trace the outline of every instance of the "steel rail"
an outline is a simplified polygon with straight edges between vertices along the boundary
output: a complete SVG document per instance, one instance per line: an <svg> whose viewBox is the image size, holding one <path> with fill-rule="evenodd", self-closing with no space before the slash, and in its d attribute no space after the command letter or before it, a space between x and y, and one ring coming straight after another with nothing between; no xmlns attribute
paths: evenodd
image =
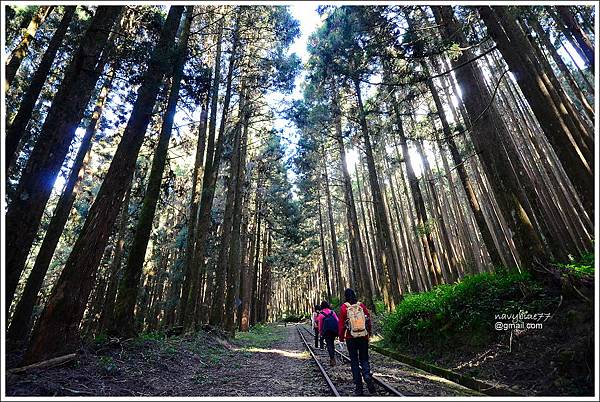
<svg viewBox="0 0 600 402"><path fill-rule="evenodd" d="M298 327L297 329L298 333L300 336L305 346L308 350L311 355L318 366L329 387L333 393L337 397L341 397L337 389L326 372L324 368L308 344L304 336Z"/></svg>
<svg viewBox="0 0 600 402"><path fill-rule="evenodd" d="M373 374L372 377L375 383L379 385L388 392L395 396L406 396L383 380L377 376ZM350 358L338 350L334 348L335 352L340 355L341 358L350 363ZM310 347L307 345L303 335L301 334L305 344L313 356L315 356ZM302 327L305 331L310 332L304 327ZM320 362L318 366L321 366Z"/></svg>

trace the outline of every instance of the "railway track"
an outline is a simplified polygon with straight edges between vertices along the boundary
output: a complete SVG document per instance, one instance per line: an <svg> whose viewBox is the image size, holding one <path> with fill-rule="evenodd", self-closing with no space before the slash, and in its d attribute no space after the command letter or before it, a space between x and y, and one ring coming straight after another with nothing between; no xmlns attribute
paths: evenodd
<svg viewBox="0 0 600 402"><path fill-rule="evenodd" d="M482 394L476 391L442 378L436 376L408 364L393 361L387 357L371 350L370 359L377 390L377 396L481 396ZM335 367L329 367L329 374L318 357L327 357L326 361L329 361L327 353L319 350L315 353L314 348L306 341L305 334L309 335L312 340L313 334L305 327L300 325L297 329L302 341L319 367L334 395L340 396L352 395L353 385L349 365L339 365ZM350 358L336 348L336 355L345 362L349 362ZM340 384L335 391L334 383Z"/></svg>
<svg viewBox="0 0 600 402"><path fill-rule="evenodd" d="M327 383L329 388L334 396L346 396L348 386L347 382L343 384L345 389L340 394L340 390L335 386L331 376L330 376L311 346L310 346L300 328L297 328L298 333L302 341L314 360ZM377 386L377 390L382 390L392 396L405 396L405 395L376 375L373 375L373 379ZM348 363L351 359L335 348L335 353ZM307 332L309 331L304 328Z"/></svg>

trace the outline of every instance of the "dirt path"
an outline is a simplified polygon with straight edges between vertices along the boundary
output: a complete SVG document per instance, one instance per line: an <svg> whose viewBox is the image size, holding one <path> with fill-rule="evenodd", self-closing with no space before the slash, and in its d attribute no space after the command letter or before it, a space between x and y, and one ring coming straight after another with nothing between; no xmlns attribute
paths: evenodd
<svg viewBox="0 0 600 402"><path fill-rule="evenodd" d="M78 361L67 366L32 371L25 374L6 375L6 393L12 396L297 396L328 396L329 392L314 363L304 348L294 326L270 325L255 328L249 333L238 333L234 341L226 341L209 333L201 332L194 336L169 338L146 336L122 342L107 340L84 348L80 353Z"/></svg>
<svg viewBox="0 0 600 402"><path fill-rule="evenodd" d="M279 325L270 327L269 332L265 331L263 339L258 335L252 335L240 334L238 344L230 350L234 353L228 365L216 376L207 367L197 373L204 376L210 387L203 391L202 395L227 396L325 396L329 395L328 390L308 352L304 349L294 325L287 326Z"/></svg>

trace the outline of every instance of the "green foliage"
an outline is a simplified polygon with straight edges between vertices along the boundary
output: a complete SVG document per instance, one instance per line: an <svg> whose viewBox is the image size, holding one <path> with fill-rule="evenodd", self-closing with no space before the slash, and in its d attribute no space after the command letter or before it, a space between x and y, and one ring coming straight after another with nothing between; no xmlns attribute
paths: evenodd
<svg viewBox="0 0 600 402"><path fill-rule="evenodd" d="M564 275L572 275L576 277L583 277L587 276L590 277L594 275L595 271L595 257L593 252L586 252L578 259L572 258L570 262L565 264L563 263L557 263L556 265L564 270Z"/></svg>
<svg viewBox="0 0 600 402"><path fill-rule="evenodd" d="M342 303L341 299L340 298L336 296L332 296L330 301L330 305L332 310L338 310Z"/></svg>
<svg viewBox="0 0 600 402"><path fill-rule="evenodd" d="M374 304L375 314L378 315L379 315L383 314L387 312L387 308L384 301L381 299L375 299L373 300Z"/></svg>
<svg viewBox="0 0 600 402"><path fill-rule="evenodd" d="M104 332L100 332L99 334L95 336L93 342L95 346L99 346L103 345L108 341L108 337L106 333Z"/></svg>
<svg viewBox="0 0 600 402"><path fill-rule="evenodd" d="M454 60L458 59L462 54L462 52L463 52L458 43L453 43L449 49L448 50L448 54L451 59Z"/></svg>
<svg viewBox="0 0 600 402"><path fill-rule="evenodd" d="M244 349L257 348L265 348L269 347L274 343L283 339L284 335L281 331L277 331L276 327L268 325L258 324L250 328L249 332L240 332L236 334L236 341L242 345Z"/></svg>
<svg viewBox="0 0 600 402"><path fill-rule="evenodd" d="M142 346L149 342L163 342L166 338L166 334L162 331L152 331L150 332L145 332L141 333L138 337L133 340L134 345L138 346Z"/></svg>
<svg viewBox="0 0 600 402"><path fill-rule="evenodd" d="M397 345L417 343L441 347L446 343L473 345L487 343L496 333L494 326L496 314L509 313L518 313L520 309L541 313L554 300L545 294L542 287L532 279L529 273L510 270L499 270L494 273L486 273L464 277L462 281L451 285L446 284L435 287L431 291L415 294L409 294L398 306L395 311L386 316L383 325L384 338L386 342Z"/></svg>
<svg viewBox="0 0 600 402"><path fill-rule="evenodd" d="M282 317L281 321L289 323L297 323L302 321L310 317L310 315L308 314L297 314L289 312L285 312L282 316Z"/></svg>
<svg viewBox="0 0 600 402"><path fill-rule="evenodd" d="M110 356L104 356L100 357L99 362L101 368L104 373L108 375L113 374L118 371L118 369L112 357Z"/></svg>

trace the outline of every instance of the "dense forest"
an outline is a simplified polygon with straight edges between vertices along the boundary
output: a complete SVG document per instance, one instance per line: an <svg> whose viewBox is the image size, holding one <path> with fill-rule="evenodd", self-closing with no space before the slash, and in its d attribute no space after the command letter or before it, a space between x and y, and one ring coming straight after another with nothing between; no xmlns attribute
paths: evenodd
<svg viewBox="0 0 600 402"><path fill-rule="evenodd" d="M338 304L346 287L353 287L369 309L392 312L409 296L502 268L524 272L549 288L557 286L552 264L568 264L594 252L595 78L595 8L591 6L318 6L321 23L308 38L306 63L290 49L302 32L289 7L266 5L87 5L5 5L4 212L5 228L4 251L5 345L11 366L31 364L77 351L81 344L106 336L124 339L151 332L190 333L215 327L232 337L259 324L307 314L322 298Z"/></svg>

